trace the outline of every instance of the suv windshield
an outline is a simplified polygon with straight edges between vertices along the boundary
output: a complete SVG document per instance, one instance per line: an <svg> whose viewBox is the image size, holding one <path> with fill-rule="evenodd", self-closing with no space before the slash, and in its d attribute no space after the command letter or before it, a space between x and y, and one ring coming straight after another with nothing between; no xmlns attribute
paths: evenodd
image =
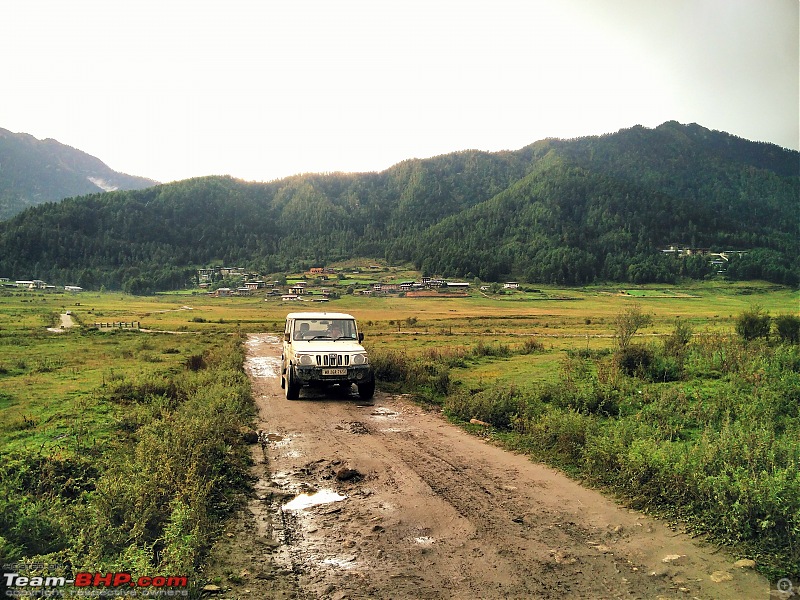
<svg viewBox="0 0 800 600"><path fill-rule="evenodd" d="M296 319L294 325L293 339L298 340L309 340L322 338L335 340L342 339L356 339L356 333L355 322L351 319Z"/></svg>

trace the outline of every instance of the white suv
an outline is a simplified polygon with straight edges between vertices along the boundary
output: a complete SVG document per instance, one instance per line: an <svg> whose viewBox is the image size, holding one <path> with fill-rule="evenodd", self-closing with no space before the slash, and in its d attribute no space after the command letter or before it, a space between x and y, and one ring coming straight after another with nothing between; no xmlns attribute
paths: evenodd
<svg viewBox="0 0 800 600"><path fill-rule="evenodd" d="M354 317L343 313L299 312L287 314L284 334L281 371L281 384L287 399L294 400L298 398L301 387L306 386L324 387L337 384L349 387L355 383L361 399L368 400L373 397L375 389L375 377L362 343L364 334L359 332Z"/></svg>

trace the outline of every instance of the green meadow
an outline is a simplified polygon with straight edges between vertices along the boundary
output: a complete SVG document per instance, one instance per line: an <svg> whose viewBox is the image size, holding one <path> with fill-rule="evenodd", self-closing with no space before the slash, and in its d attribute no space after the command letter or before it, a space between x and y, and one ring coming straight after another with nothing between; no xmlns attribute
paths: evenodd
<svg viewBox="0 0 800 600"><path fill-rule="evenodd" d="M358 318L383 391L409 393L419 401L440 406L451 420L488 433L495 441L556 466L589 483L615 492L625 503L675 519L754 558L764 573L776 577L798 573L800 394L800 352L797 344L774 328L778 316L797 318L800 300L797 290L758 282L710 282L671 286L557 288L531 287L491 294L473 289L463 297L364 296L358 293L374 273L323 283L340 296L326 303L282 302L279 297L214 297L193 290L143 297L110 292L56 293L3 291L0 300L0 561L47 561L99 571L124 568L140 575L169 572L200 573L207 550L225 517L238 506L247 485L248 450L243 434L255 413L243 364L242 340L248 332L280 332L287 312L305 310L349 311ZM743 314L755 312L772 318L771 334L746 341L737 330ZM620 316L643 315L629 344L621 345ZM59 315L69 310L78 327L61 331ZM140 329L94 327L95 323L140 323ZM396 272L396 280L413 279L412 273ZM472 418L490 427L469 425Z"/></svg>

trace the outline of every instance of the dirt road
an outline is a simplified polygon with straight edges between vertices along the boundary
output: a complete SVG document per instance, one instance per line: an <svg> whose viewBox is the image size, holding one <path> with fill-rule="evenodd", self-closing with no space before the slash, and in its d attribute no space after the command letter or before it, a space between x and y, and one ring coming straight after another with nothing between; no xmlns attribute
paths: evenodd
<svg viewBox="0 0 800 600"><path fill-rule="evenodd" d="M279 343L275 337L260 335L248 339L248 366L265 436L263 449L256 445L256 496L215 551L215 572L225 597L284 598L498 599L503 598L651 598L756 599L769 597L768 583L751 569L734 566L735 558L676 532L660 522L620 506L555 471L498 448L447 423L438 413L427 411L401 397L377 394L373 403L364 405L355 395L331 397L303 390L298 402L284 399L278 376Z"/></svg>
<svg viewBox="0 0 800 600"><path fill-rule="evenodd" d="M71 315L67 313L61 313L60 316L60 328L48 328L48 331L59 333L63 332L67 329L77 326L73 319Z"/></svg>

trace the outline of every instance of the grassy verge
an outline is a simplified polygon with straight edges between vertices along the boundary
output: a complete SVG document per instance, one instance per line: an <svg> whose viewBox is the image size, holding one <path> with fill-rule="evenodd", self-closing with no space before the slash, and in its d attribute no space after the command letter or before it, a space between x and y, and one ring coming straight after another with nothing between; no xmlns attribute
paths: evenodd
<svg viewBox="0 0 800 600"><path fill-rule="evenodd" d="M251 422L254 412L249 383L242 367L244 356L239 338L230 335L156 336L130 331L42 334L22 328L0 332L0 502L0 562L46 563L60 565L61 573L48 571L43 575L54 576L80 570L94 572L127 571L136 576L195 574L222 518L232 511L246 486L249 457L240 429Z"/></svg>
<svg viewBox="0 0 800 600"><path fill-rule="evenodd" d="M450 418L468 425L473 418L493 425L493 439L623 496L634 507L673 517L756 560L765 575L776 578L800 574L800 395L800 346L787 344L746 343L731 335L714 334L680 342L671 336L624 351L580 349L562 354L557 372L538 379L505 377L478 379L463 375L495 365L518 372L546 359L550 352L534 339L514 345L486 344L410 354L394 351L376 353L374 361L379 378L392 388L414 390L419 399L442 404Z"/></svg>
<svg viewBox="0 0 800 600"><path fill-rule="evenodd" d="M667 368L677 381L663 381L663 367L629 376L622 373L612 359L566 358L558 382L520 390L510 388L461 391L449 397L444 405L453 416L463 419L475 417L492 423L508 434L506 440L538 457L624 495L635 507L669 513L756 558L768 576L800 573L800 556L796 541L800 526L800 447L800 419L798 413L800 382L800 353L796 347L746 347L736 340L718 340L687 349L683 373ZM667 363L666 357L653 351L654 356Z"/></svg>

